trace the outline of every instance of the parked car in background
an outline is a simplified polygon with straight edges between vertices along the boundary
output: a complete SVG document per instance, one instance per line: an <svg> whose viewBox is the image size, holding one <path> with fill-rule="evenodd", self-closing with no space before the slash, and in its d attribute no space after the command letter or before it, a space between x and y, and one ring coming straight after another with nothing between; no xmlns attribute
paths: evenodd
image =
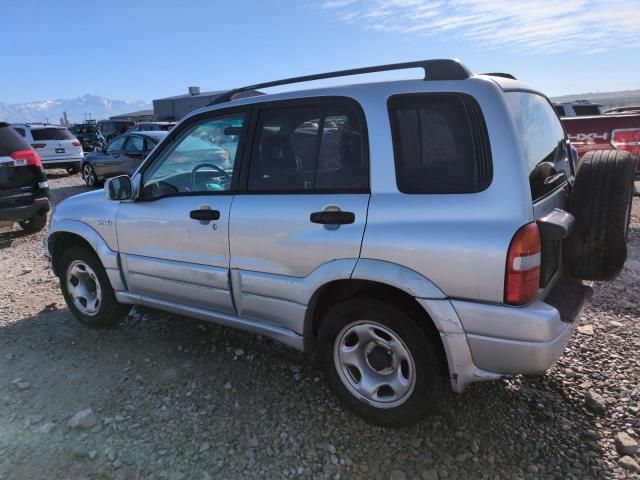
<svg viewBox="0 0 640 480"><path fill-rule="evenodd" d="M75 125L69 128L71 132L78 140L81 144L84 152L90 152L104 148L106 144L106 140L96 125L88 124L82 124L80 125Z"/></svg>
<svg viewBox="0 0 640 480"><path fill-rule="evenodd" d="M96 328L114 327L135 303L268 336L302 351L316 351L331 391L352 411L373 422L389 426L407 425L434 411L447 386L460 393L471 383L513 374L544 372L556 362L579 322L581 309L592 288L586 281L613 279L625 262L633 167L628 151L589 152L578 166L562 125L545 94L506 74L474 75L456 60L429 60L299 77L228 91L181 121L132 175L108 179L104 192L89 192L67 199L56 207L45 244L69 310L85 325ZM292 83L411 68L423 68L423 79L349 85L238 98L242 92ZM221 149L227 157L223 164L215 159ZM218 142L235 142L235 149L226 149Z"/></svg>
<svg viewBox="0 0 640 480"><path fill-rule="evenodd" d="M558 103L553 106L559 114L572 145L577 149L580 158L588 152L599 150L617 150L629 152L635 159L636 164L634 190L635 194L640 194L640 109L636 107L620 107L608 110L603 113L600 105L583 101L562 105L564 117L560 112Z"/></svg>
<svg viewBox="0 0 640 480"><path fill-rule="evenodd" d="M39 155L16 130L6 123L0 123L0 224L17 222L26 232L35 232L41 230L46 224L47 213L50 209L48 182Z"/></svg>
<svg viewBox="0 0 640 480"><path fill-rule="evenodd" d="M37 151L41 159L44 168L63 168L70 174L78 173L84 154L81 144L67 128L62 126L43 123L26 123L24 124L12 124L13 128Z"/></svg>
<svg viewBox="0 0 640 480"><path fill-rule="evenodd" d="M602 105L586 100L578 100L571 102L566 102L562 103L558 102L553 103L554 108L560 117L587 116L598 115L602 114Z"/></svg>
<svg viewBox="0 0 640 480"><path fill-rule="evenodd" d="M129 132L159 131L170 131L176 124L176 122L139 122L129 129Z"/></svg>
<svg viewBox="0 0 640 480"><path fill-rule="evenodd" d="M86 184L91 187L99 187L106 178L124 174L131 175L148 154L168 133L163 131L156 131L152 132L127 133L115 138L102 149L87 154L82 164L82 175Z"/></svg>
<svg viewBox="0 0 640 480"><path fill-rule="evenodd" d="M98 128L104 137L107 142L108 142L117 136L127 132L129 129L135 125L135 123L131 121L119 120L102 120L97 123Z"/></svg>

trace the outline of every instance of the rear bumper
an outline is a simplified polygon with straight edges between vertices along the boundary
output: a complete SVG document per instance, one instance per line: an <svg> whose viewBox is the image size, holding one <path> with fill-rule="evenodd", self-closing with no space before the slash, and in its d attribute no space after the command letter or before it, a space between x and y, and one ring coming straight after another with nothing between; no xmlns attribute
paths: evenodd
<svg viewBox="0 0 640 480"><path fill-rule="evenodd" d="M575 321L592 290L590 286L569 278L561 278L544 301L539 300L522 307L512 307L500 305L491 305L461 301L452 302L465 331L472 359L476 367L485 371L503 375L508 374L526 374L543 372L552 366L565 348L576 325Z"/></svg>
<svg viewBox="0 0 640 480"><path fill-rule="evenodd" d="M71 166L80 167L83 158L82 154L77 156L51 159L42 158L42 163L44 168L65 168Z"/></svg>
<svg viewBox="0 0 640 480"><path fill-rule="evenodd" d="M50 201L46 198L37 198L32 204L18 207L3 208L0 203L0 221L10 221L12 222L25 220L30 218L37 214L47 213L50 209Z"/></svg>

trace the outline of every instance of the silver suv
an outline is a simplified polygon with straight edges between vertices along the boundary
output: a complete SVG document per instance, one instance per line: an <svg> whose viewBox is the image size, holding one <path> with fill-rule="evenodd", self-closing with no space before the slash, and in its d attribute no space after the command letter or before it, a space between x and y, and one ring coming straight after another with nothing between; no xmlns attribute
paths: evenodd
<svg viewBox="0 0 640 480"><path fill-rule="evenodd" d="M266 335L301 351L316 350L330 388L347 407L370 421L386 425L409 425L431 411L448 384L457 393L473 382L514 374L543 372L552 365L568 341L590 286L581 280L612 278L624 263L633 163L625 152L607 152L584 159L576 175L576 155L551 104L543 94L505 74L474 75L454 60L429 60L300 77L232 90L181 121L147 158L130 180L126 175L109 180L104 189L76 196L56 206L45 243L69 309L83 324L98 328L114 327L133 303ZM415 67L425 69L425 79L365 84L265 95L257 89L311 80Z"/></svg>

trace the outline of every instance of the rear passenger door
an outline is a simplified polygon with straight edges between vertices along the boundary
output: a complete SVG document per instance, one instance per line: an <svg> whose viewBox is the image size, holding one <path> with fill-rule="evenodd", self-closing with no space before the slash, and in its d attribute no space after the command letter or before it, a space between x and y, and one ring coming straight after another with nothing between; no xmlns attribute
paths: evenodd
<svg viewBox="0 0 640 480"><path fill-rule="evenodd" d="M292 285L311 281L314 272L323 277L322 269L338 268L345 279L349 277L359 256L366 220L369 197L369 174L365 123L361 109L356 103L345 100L320 101L310 100L303 102L279 102L258 106L252 131L252 144L241 182L243 186L233 202L230 219L231 276L235 302L240 315L284 326L301 334L305 309L298 296L300 290Z"/></svg>

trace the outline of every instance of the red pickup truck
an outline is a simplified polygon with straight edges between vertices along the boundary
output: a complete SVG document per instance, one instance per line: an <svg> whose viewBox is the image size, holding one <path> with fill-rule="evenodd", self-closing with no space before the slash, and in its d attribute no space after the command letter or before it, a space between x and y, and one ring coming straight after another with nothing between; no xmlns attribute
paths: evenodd
<svg viewBox="0 0 640 480"><path fill-rule="evenodd" d="M640 157L640 107L626 107L613 109L602 112L600 105L588 102L581 101L570 104L553 104L559 114L572 143L576 148L580 157L585 153L592 150L610 150L614 149L628 151L635 157ZM635 189L636 193L640 193L640 161L636 160L636 179Z"/></svg>

